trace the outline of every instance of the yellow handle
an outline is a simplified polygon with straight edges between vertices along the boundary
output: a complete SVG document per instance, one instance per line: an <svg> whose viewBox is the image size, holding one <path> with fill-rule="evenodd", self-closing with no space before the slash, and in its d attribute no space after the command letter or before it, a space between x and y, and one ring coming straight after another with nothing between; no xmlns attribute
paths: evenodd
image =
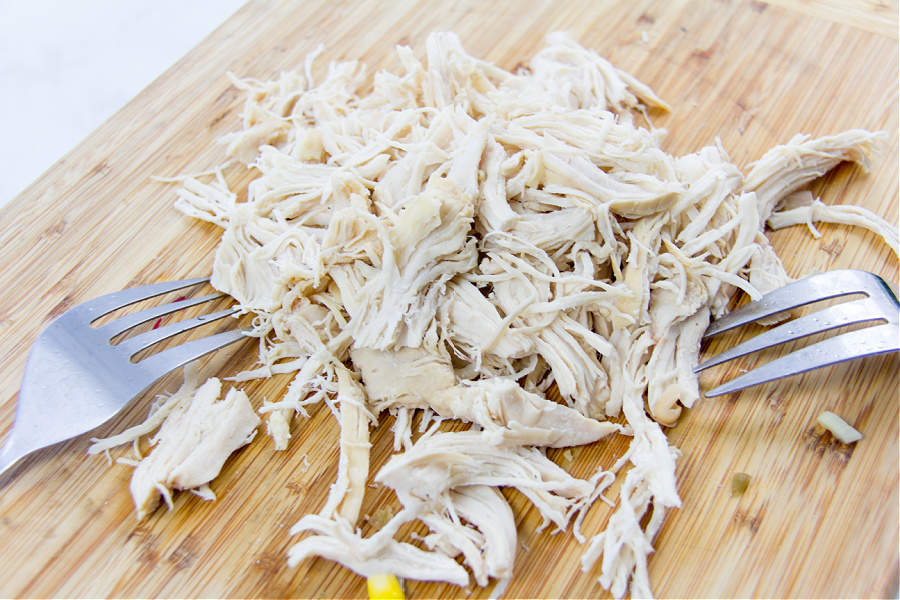
<svg viewBox="0 0 900 600"><path fill-rule="evenodd" d="M396 576L385 574L369 576L367 582L368 588L368 592L370 600L404 600L405 596L400 583Z"/></svg>

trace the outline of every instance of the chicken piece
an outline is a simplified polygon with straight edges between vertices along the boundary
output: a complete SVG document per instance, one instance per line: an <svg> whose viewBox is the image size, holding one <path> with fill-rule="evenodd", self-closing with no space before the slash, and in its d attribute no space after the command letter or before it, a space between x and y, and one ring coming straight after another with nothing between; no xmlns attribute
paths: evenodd
<svg viewBox="0 0 900 600"><path fill-rule="evenodd" d="M472 224L473 208L471 197L459 193L454 183L446 179L438 179L430 183L425 192L405 203L389 230L381 270L365 283L359 293L361 297L359 310L352 314L348 327L357 347L390 348L396 344L413 347L421 344L427 328L433 320L444 284L458 273L467 271L474 266L476 257L474 240L466 238Z"/></svg>
<svg viewBox="0 0 900 600"><path fill-rule="evenodd" d="M375 216L369 211L357 206L343 209L335 213L329 223L327 232L324 237L320 256L325 268L341 263L351 263L358 260L366 261L371 264L378 265L384 250L382 241L378 235L378 229Z"/></svg>
<svg viewBox="0 0 900 600"><path fill-rule="evenodd" d="M793 225L806 224L817 238L822 235L812 226L816 222L843 224L866 228L879 235L898 257L900 257L900 234L898 228L876 214L863 207L844 205L826 205L819 200L811 200L808 204L781 209L771 214L767 222L772 229L779 229Z"/></svg>
<svg viewBox="0 0 900 600"><path fill-rule="evenodd" d="M615 67L596 53L581 46L568 33L554 32L547 36L547 46L536 54L530 62L531 75L528 82L539 87L547 94L551 94L555 105L576 108L593 107L623 113L630 108L637 108L644 104L668 110L668 105L648 87L629 74Z"/></svg>
<svg viewBox="0 0 900 600"><path fill-rule="evenodd" d="M260 421L244 392L231 388L220 401L221 383L216 377L208 380L191 395L183 395L168 414L151 442L152 450L137 466L132 476L130 487L139 520L148 515L157 505L162 497L171 508L171 491L176 490L193 489L206 485L218 475L229 456L254 438Z"/></svg>
<svg viewBox="0 0 900 600"><path fill-rule="evenodd" d="M481 574L496 579L508 579L512 576L518 542L518 538L514 516L510 505L497 488L489 486L475 486L459 487L450 493L449 497L457 515L478 529L484 536L484 543L481 549L484 567L481 573L475 572L480 585L487 585Z"/></svg>
<svg viewBox="0 0 900 600"><path fill-rule="evenodd" d="M886 138L886 134L859 130L850 130L837 135L811 139L808 135L796 135L789 142L771 149L758 160L746 177L742 189L756 192L759 204L759 226L760 230L781 201L804 185L822 176L843 161L854 161L868 171L870 158L875 152L878 143Z"/></svg>
<svg viewBox="0 0 900 600"><path fill-rule="evenodd" d="M270 412L266 421L267 433L273 440L275 450L280 451L286 450L290 440L290 424L293 412L291 409L278 409Z"/></svg>
<svg viewBox="0 0 900 600"><path fill-rule="evenodd" d="M553 522L560 530L565 529L570 515L570 510L578 501L590 497L593 487L589 482L574 478L536 449L519 446L495 445L488 434L470 431L466 432L436 433L420 438L407 452L393 456L377 473L375 481L394 489L403 505L408 508L419 502L438 500L446 493L461 486L480 485L514 487L531 500L547 522Z"/></svg>
<svg viewBox="0 0 900 600"><path fill-rule="evenodd" d="M589 161L578 156L567 156L561 152L557 154L546 151L544 155L545 176L544 180L545 184L578 187L605 204L615 213L624 218L639 218L663 212L677 201L679 193L683 192L683 186L676 182L665 182L651 176L642 174L608 174Z"/></svg>
<svg viewBox="0 0 900 600"><path fill-rule="evenodd" d="M579 242L593 241L594 237L594 226L593 211L580 207L569 207L553 211L520 216L509 230L511 234L522 240L542 249L551 254L565 250Z"/></svg>
<svg viewBox="0 0 900 600"><path fill-rule="evenodd" d="M351 372L342 366L336 367L338 382L338 395L341 434L337 481L330 489L329 496L321 514L327 518L336 515L353 526L358 520L369 472L369 427L371 423L377 424L375 417L368 411L365 393Z"/></svg>
<svg viewBox="0 0 900 600"><path fill-rule="evenodd" d="M391 573L398 577L426 581L443 581L462 587L469 583L469 576L465 569L452 558L443 553L426 551L407 543L394 540L392 536L400 525L411 520L408 514L400 513L384 528L369 538L364 538L344 520L332 520L316 515L306 515L292 528L291 533L295 534L305 531L312 531L316 534L307 537L288 549L288 566L295 566L308 557L319 556L339 563L363 577Z"/></svg>
<svg viewBox="0 0 900 600"><path fill-rule="evenodd" d="M361 348L350 350L355 367L360 370L369 399L377 411L397 405L409 408L430 408L443 418L453 418L475 423L486 429L496 443L560 447L590 443L620 429L616 424L585 417L575 410L524 390L514 381L506 379L492 379L457 385L449 356L436 354L424 348L403 348L385 351Z"/></svg>
<svg viewBox="0 0 900 600"><path fill-rule="evenodd" d="M370 348L351 348L350 355L354 366L360 373L369 401L376 412L395 406L410 408L428 408L430 404L430 397L436 393L456 386L457 381L448 355L422 348L401 347L390 350L381 350Z"/></svg>
<svg viewBox="0 0 900 600"><path fill-rule="evenodd" d="M661 287L652 291L649 304L650 324L652 335L660 341L671 326L691 316L708 305L709 299L709 292L698 277L685 273L683 284L677 288Z"/></svg>
<svg viewBox="0 0 900 600"><path fill-rule="evenodd" d="M449 109L436 114L431 124L431 135L426 139L416 140L404 145L404 152L385 165L384 171L377 176L372 195L373 201L393 209L409 198L417 196L423 192L431 175L438 169L444 172L449 161L462 159L459 151L454 151L454 132L461 128L470 128L475 122L470 119L461 119ZM422 113L416 110L404 113L403 124L413 128L425 125ZM485 137L482 133L480 142L483 146ZM460 130L460 134L467 135Z"/></svg>
<svg viewBox="0 0 900 600"><path fill-rule="evenodd" d="M526 148L527 157L522 170L508 185L508 196L513 197L522 192L525 185L536 187L540 181L543 170L543 153L539 150L552 140L564 141L566 147L575 148L595 165L608 172L615 171L651 175L661 180L672 181L678 179L672 167L672 159L659 147L664 137L664 131L635 128L631 123L620 121L615 113L594 108L569 110L565 119L559 119L559 110L545 109L516 115L503 125L511 128L499 134L502 140L507 135L516 135L514 145Z"/></svg>
<svg viewBox="0 0 900 600"><path fill-rule="evenodd" d="M548 447L564 447L581 445L593 442L621 429L618 425L585 416L575 409L557 403L525 390L515 382L507 379L494 378L445 389L432 395L431 406L439 415L473 422L481 425L496 444L525 445Z"/></svg>
<svg viewBox="0 0 900 600"><path fill-rule="evenodd" d="M766 237L758 232L754 246L755 251L750 261L749 270L749 281L758 294L763 295L782 287L794 280L788 275L780 258L771 246ZM778 322L778 314L772 318L759 320L759 324L770 325Z"/></svg>
<svg viewBox="0 0 900 600"><path fill-rule="evenodd" d="M289 114L288 107L296 101L296 92L290 94L289 90L307 89L312 82L299 73L286 72L276 81L266 83L242 80L231 76L231 82L235 87L248 93L242 115L243 135L230 134L223 141L228 143L227 155L236 157L245 164L252 162L259 150L261 144L272 142L280 135L285 138L290 135L291 128L289 122L281 119L273 120L269 118L273 113L283 117Z"/></svg>
<svg viewBox="0 0 900 600"><path fill-rule="evenodd" d="M508 199L508 181L503 171L503 167L508 158L502 145L495 139L491 139L484 142L485 148L483 154L483 174L484 180L476 197L476 204L477 226L484 233L495 231L506 231L516 223L520 216L510 205ZM543 166L537 167L532 163L533 168L539 169L539 173L543 176ZM537 185L541 179L535 176L532 180L533 184Z"/></svg>
<svg viewBox="0 0 900 600"><path fill-rule="evenodd" d="M693 370L698 362L701 339L709 323L709 310L704 307L691 316L670 326L655 346L646 367L648 405L650 413L656 421L665 426L675 426L682 409L678 404L690 408L700 398L698 376Z"/></svg>
<svg viewBox="0 0 900 600"><path fill-rule="evenodd" d="M441 434L437 433L419 440L409 452L394 457L379 473L376 479L395 489L405 508L368 539L361 538L344 518L326 519L320 516L306 516L293 528L292 533L311 530L317 534L301 541L289 550L289 564L295 565L308 556L322 556L338 562L364 576L386 572L417 580L440 580L460 585L467 583L469 577L452 558L461 553L479 585L487 585L489 577L505 579L511 576L518 540L514 518L508 503L494 486L515 485L537 504L547 518L562 527L568 518L567 508L575 499L588 497L593 489L589 483L572 478L537 451L520 448L492 450L491 444L479 433ZM422 539L432 551L426 552L392 538L398 529L413 518L421 519L433 532ZM440 475L448 470L453 474L449 479Z"/></svg>
<svg viewBox="0 0 900 600"><path fill-rule="evenodd" d="M462 553L465 563L472 572L478 585L487 586L489 578L508 579L512 574L518 542L518 538L514 516L508 502L497 488L484 485L470 485L456 488L447 494L448 509L439 514L434 512L425 514L419 517L433 532L422 539L429 548L439 548L450 557ZM449 516L454 514L458 519Z"/></svg>
<svg viewBox="0 0 900 600"><path fill-rule="evenodd" d="M695 153L677 158L675 167L679 176L691 183L672 208L670 213L683 219L682 226L676 235L676 240L683 243L682 251L690 257L710 245L710 240L696 241L702 236L712 233L722 233L721 239L727 239L727 231L722 231L722 224L715 221L727 208L744 179L737 167L729 162L728 157L722 148L715 146L708 146Z"/></svg>
<svg viewBox="0 0 900 600"><path fill-rule="evenodd" d="M630 250L623 271L623 284L630 292L630 296L621 298L615 303L620 313L613 316L612 323L614 327L626 327L630 325L643 325L649 323L650 283L656 276L654 268L655 261L651 261L655 254L660 232L665 223L664 217L642 219L638 222L629 236L630 240Z"/></svg>
<svg viewBox="0 0 900 600"><path fill-rule="evenodd" d="M582 570L586 572L602 557L598 582L618 599L630 588L631 597L647 597L651 595L647 566L648 555L652 550L652 542L663 522L667 509L681 506L675 479L675 461L680 455L677 449L669 445L664 432L645 412L641 388L633 383L643 377L644 371L640 359L643 349L652 343L644 333L631 340L625 332L621 332L617 345L623 353L619 360L622 368L610 382L621 390L623 412L631 428L633 437L628 450L614 470L627 460L633 464L627 472L619 492L619 506L611 516L606 529L592 538L582 557ZM650 517L642 523L649 511Z"/></svg>
<svg viewBox="0 0 900 600"><path fill-rule="evenodd" d="M491 279L494 292L493 300L519 330L530 332L536 352L550 367L560 394L578 411L589 418L600 419L606 414L604 406L608 398L607 375L597 355L612 351L609 343L584 323L568 316L569 311L580 308L605 313L618 311L613 301L628 294L612 286L601 285L601 291L567 295L567 278L558 272L545 273L524 261L518 261L511 253L495 252L481 264L481 270ZM587 281L592 287L598 283L591 279L574 276L570 278L582 284L573 284L572 290L578 290Z"/></svg>
<svg viewBox="0 0 900 600"><path fill-rule="evenodd" d="M530 336L506 327L503 319L495 306L470 282L458 278L448 282L445 296L438 309L438 318L448 340L456 348L464 352L472 358L489 354L502 358L522 358L533 352L534 345Z"/></svg>
<svg viewBox="0 0 900 600"><path fill-rule="evenodd" d="M177 192L177 198L172 206L190 217L216 224L223 229L227 227L231 212L235 206L237 195L229 189L220 170L215 170L216 180L208 183L201 181L195 177L189 177L184 180L181 187Z"/></svg>
<svg viewBox="0 0 900 600"><path fill-rule="evenodd" d="M199 377L197 363L192 361L183 368L183 383L175 393L168 396L160 396L152 403L148 416L143 422L113 436L104 439L92 438L92 444L88 449L88 454L96 454L124 444L135 444L142 436L149 435L159 428L175 407L188 403L195 394L199 385Z"/></svg>
<svg viewBox="0 0 900 600"><path fill-rule="evenodd" d="M259 219L251 208L241 204L231 213L228 224L216 253L211 280L213 286L237 299L245 309L271 312L280 308L284 294L288 291L290 283L300 280L314 280L320 267L318 257L322 232L310 228L290 227L284 223Z"/></svg>

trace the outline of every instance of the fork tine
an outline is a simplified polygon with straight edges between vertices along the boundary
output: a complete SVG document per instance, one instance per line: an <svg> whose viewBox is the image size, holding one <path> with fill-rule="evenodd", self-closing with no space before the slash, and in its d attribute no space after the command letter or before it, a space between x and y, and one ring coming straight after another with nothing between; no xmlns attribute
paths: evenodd
<svg viewBox="0 0 900 600"><path fill-rule="evenodd" d="M707 392L705 397L713 397L729 393L774 380L850 360L885 353L898 351L900 344L897 325L890 323L845 333L806 347L767 363Z"/></svg>
<svg viewBox="0 0 900 600"><path fill-rule="evenodd" d="M792 320L729 349L701 363L694 369L694 373L767 348L840 327L869 321L884 320L878 313L877 306L871 298L863 298L827 308L814 313Z"/></svg>
<svg viewBox="0 0 900 600"><path fill-rule="evenodd" d="M117 346L131 358L137 353L161 341L173 336L190 330L200 326L235 314L239 312L238 308L233 307L220 311L202 315L167 325L133 337L123 342Z"/></svg>
<svg viewBox="0 0 900 600"><path fill-rule="evenodd" d="M188 342L160 352L144 359L137 364L157 373L168 373L188 363L214 351L246 338L248 335L240 329L235 329Z"/></svg>
<svg viewBox="0 0 900 600"><path fill-rule="evenodd" d="M227 296L225 293L219 292L199 297L187 299L152 307L138 312L123 316L96 329L110 339L130 329L139 325L186 308Z"/></svg>
<svg viewBox="0 0 900 600"><path fill-rule="evenodd" d="M732 311L727 315L713 322L705 332L704 339L728 330L783 312L809 304L846 295L860 293L869 294L867 283L873 283L877 276L864 271L847 269L819 273L791 283L766 294L763 298L750 302Z"/></svg>
<svg viewBox="0 0 900 600"><path fill-rule="evenodd" d="M78 313L80 319L86 311L91 321L95 320L115 310L143 300L149 299L160 295L209 281L209 277L202 277L147 285L123 290L104 295L85 302L71 309L69 313Z"/></svg>

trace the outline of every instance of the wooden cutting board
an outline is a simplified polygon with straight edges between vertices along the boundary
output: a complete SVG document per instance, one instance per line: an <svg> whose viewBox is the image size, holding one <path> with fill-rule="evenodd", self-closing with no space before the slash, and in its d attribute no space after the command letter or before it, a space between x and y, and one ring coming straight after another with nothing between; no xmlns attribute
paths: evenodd
<svg viewBox="0 0 900 600"><path fill-rule="evenodd" d="M509 69L529 59L550 31L564 30L647 83L672 105L672 113L653 115L654 123L670 130L666 149L679 155L719 140L737 164L744 168L769 148L799 132L822 135L857 127L886 130L890 137L870 173L843 165L812 188L826 203L861 204L896 223L898 215L898 2L824 0L570 1L307 0L300 2L251 2L0 212L0 333L0 440L8 433L29 346L50 318L82 300L125 287L208 273L219 234L215 227L190 220L171 208L175 187L150 179L205 170L223 160L216 138L236 128L243 100L225 73L265 79L300 66L305 55L322 42L328 59L360 58L376 69L391 68L395 43L408 44L421 56L428 31L455 30L469 52ZM898 597L898 358L886 356L820 371L726 397L701 401L669 433L683 454L677 468L684 507L669 514L650 562L650 578L661 597ZM34 454L0 480L0 597L365 597L365 580L323 559L287 567L288 530L302 515L319 510L336 473L337 427L326 409L297 424L290 450L276 454L264 436L235 455L212 486L219 500L209 504L186 492L176 496L174 512L161 509L138 524L127 489L131 468L85 455L89 435ZM507 597L603 597L595 572L580 571L581 546L568 534L535 534L538 517L521 495L508 493L517 515L522 546ZM864 231L825 225L818 240L800 226L771 235L791 275L847 267L869 269L897 283L899 261L877 237ZM617 438L553 457L579 477L622 454L627 440ZM865 439L853 446L841 445L817 426L814 418L827 408L862 430ZM250 344L204 362L204 374L227 375L254 363L254 347ZM486 597L491 590L408 582L408 597ZM149 395L94 435L109 435L144 419L151 399ZM287 380L279 378L246 386L254 401L278 397ZM583 529L591 535L602 528L611 510L598 501ZM745 495L732 498L728 482L738 470L753 476ZM752 364L753 360L704 375L704 389ZM375 467L390 453L390 436L381 430L374 439ZM394 500L375 489L362 509L370 515ZM172 375L158 389L176 387L180 378ZM715 352L740 336L709 346Z"/></svg>

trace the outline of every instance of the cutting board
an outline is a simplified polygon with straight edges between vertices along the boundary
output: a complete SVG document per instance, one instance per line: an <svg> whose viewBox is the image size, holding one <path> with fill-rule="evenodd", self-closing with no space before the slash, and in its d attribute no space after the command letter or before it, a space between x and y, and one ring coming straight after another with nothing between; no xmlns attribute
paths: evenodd
<svg viewBox="0 0 900 600"><path fill-rule="evenodd" d="M0 212L0 440L8 433L29 346L49 319L82 300L125 287L209 273L219 230L173 210L174 186L153 179L205 170L223 161L218 137L236 128L244 99L225 74L264 79L301 66L304 56L322 42L327 59L362 59L374 69L393 68L393 45L407 44L421 56L428 31L454 30L469 52L509 69L527 61L550 31L563 30L647 83L672 106L672 112L651 114L654 123L669 130L666 150L679 155L719 141L742 169L771 147L800 132L822 135L857 127L887 130L889 138L870 172L842 165L811 188L825 203L861 204L896 223L898 215L898 2L685 0L624 2L591 0L457 1L306 0L302 2L250 2ZM721 398L701 400L668 434L682 452L677 471L683 507L668 514L650 561L650 580L660 597L875 597L898 593L898 356L885 356L826 369ZM338 428L327 408L296 424L290 449L276 453L264 435L231 458L212 487L219 499L210 503L188 493L176 494L173 510L159 509L141 523L136 520L128 490L131 468L86 455L89 434L34 454L0 480L0 597L366 597L365 580L324 559L287 567L286 551L296 540L287 531L303 515L320 510L336 472ZM580 572L581 546L568 534L535 533L540 518L522 496L506 491L517 515L521 545L508 597L604 597L595 572ZM861 230L823 225L818 240L800 226L770 236L792 276L849 266L871 270L897 283L898 260L876 236ZM581 478L623 453L628 440L618 437L550 457ZM226 376L254 364L255 348L252 344L215 354L201 366L203 374ZM175 389L181 378L175 373L94 435L106 436L142 421L156 392ZM853 447L841 444L815 424L822 410L835 411L865 434ZM486 597L491 590L407 581L407 597ZM288 381L278 377L245 386L255 403L279 397ZM391 435L382 428L373 437L373 473L391 452ZM612 509L598 501L583 526L589 535L602 529ZM757 363L755 359L704 374L703 389ZM362 509L367 515L395 504L391 494L374 488ZM744 495L732 498L728 483L736 471L752 475ZM703 349L712 353L758 331L751 328ZM239 172L232 183L247 183Z"/></svg>

